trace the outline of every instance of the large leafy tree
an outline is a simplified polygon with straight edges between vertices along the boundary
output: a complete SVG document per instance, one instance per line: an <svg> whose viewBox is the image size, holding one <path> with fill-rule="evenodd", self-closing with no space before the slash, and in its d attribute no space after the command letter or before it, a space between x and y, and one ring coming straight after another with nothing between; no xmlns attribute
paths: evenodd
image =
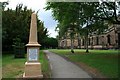
<svg viewBox="0 0 120 80"><path fill-rule="evenodd" d="M99 8L99 11L101 14L95 16L95 17L109 22L110 23L117 25L120 25L120 9L119 11L120 6L120 2L119 1L117 2L118 1L112 2L105 2L102 0L101 0L102 2ZM120 48L120 26L115 26L116 29L117 27L117 31L116 31L118 35L118 48ZM114 27L114 26L113 25L113 27Z"/></svg>
<svg viewBox="0 0 120 80"><path fill-rule="evenodd" d="M86 24L87 24L87 27L92 24L94 18L92 17L96 10L96 6L97 8L99 3L49 3L51 2L47 3L46 11L47 10L52 9L54 19L57 20L58 20L59 24L57 27L59 28L59 32L60 36L63 36L68 29L70 29L70 33L71 45L71 51L74 51L72 50L73 48L73 44L74 34L78 29L81 30L77 32L83 32L82 30L82 26ZM84 32L87 33L88 36L88 32ZM85 34L84 36L86 36ZM87 42L87 39L86 40Z"/></svg>
<svg viewBox="0 0 120 80"><path fill-rule="evenodd" d="M2 13L3 16L2 17L3 28L1 29L3 29L3 33L2 37L3 43L2 41L3 45L3 50L12 50L12 45L16 43L17 42L18 42L17 40L19 39L19 43L24 43L24 47L28 42L29 32L30 27L31 15L33 11L31 9L27 9L27 8L25 5L23 8L23 4L19 4L15 7L17 8L14 10L8 8L7 10L3 10ZM37 17L37 19L38 33L39 43L42 43L43 39L48 36L47 33L48 32L46 28L44 26L42 21L38 19L38 15Z"/></svg>
<svg viewBox="0 0 120 80"><path fill-rule="evenodd" d="M56 38L49 37L45 37L47 38L44 38L43 44L44 43L43 47L46 48L57 48L58 46L58 42Z"/></svg>
<svg viewBox="0 0 120 80"><path fill-rule="evenodd" d="M27 7L24 7L24 9L22 4L18 4L20 5L17 5L15 10L13 10L8 8L8 9L3 11L2 14L3 14L2 18L3 22L2 20L3 24L3 37L2 35L3 39L3 50L5 49L7 50L12 49L12 45L14 44L15 39L19 38L21 43L27 43L28 39L29 31L29 27L30 21L32 10L27 9Z"/></svg>
<svg viewBox="0 0 120 80"><path fill-rule="evenodd" d="M79 8L82 8L79 14L80 14L80 17L78 18L82 19L81 23L83 24L81 25L85 27L82 27L80 31L82 32L82 33L81 37L82 35L85 36L85 40L86 42L85 41L86 52L90 52L88 50L88 35L89 35L93 32L97 31L97 33L103 32L105 28L106 28L108 27L104 24L104 20L103 22L101 18L97 18L94 16L98 14L99 3L97 2L92 2L94 3L89 2L85 2L80 4L81 7Z"/></svg>
<svg viewBox="0 0 120 80"><path fill-rule="evenodd" d="M71 31L70 32L71 46L71 51L74 52L73 49L73 40L74 34L73 36L74 32L74 31L76 27L76 23L79 17L78 18L79 14L76 15L76 13L79 13L79 10L77 9L79 9L77 5L76 7L76 3L49 3L51 2L47 3L46 11L47 10L52 9L53 14L52 14L55 20L57 20L59 23L57 27L58 29L59 27L59 32L60 36L62 36L68 31L68 27Z"/></svg>
<svg viewBox="0 0 120 80"><path fill-rule="evenodd" d="M84 19L86 24L89 24L85 27L90 27L86 29L90 29L86 31L88 31L91 30L89 31L94 31L100 34L100 32L103 32L105 28L109 27L104 23L114 24L118 24L118 25L120 24L119 17L119 13L117 13L119 4L116 3L118 2L103 2L99 3L85 3L81 4L83 5L82 9L84 10L80 12L82 13L80 14L84 14L82 16L83 18L81 19ZM118 32L120 31L118 27ZM118 33L118 37L120 34L120 33ZM88 51L89 50L85 51L88 52ZM93 26L90 26L91 25ZM118 38L119 40L119 37ZM87 40L86 41L87 43Z"/></svg>
<svg viewBox="0 0 120 80"><path fill-rule="evenodd" d="M94 15L95 18L99 18L103 20L106 20L114 24L120 24L120 20L117 18L120 16L118 16L120 12L118 14L118 9L120 5L120 3L116 1L114 2L109 2L105 1L107 2L101 0L101 5L100 3L98 10L97 8L98 12L97 10L95 17Z"/></svg>

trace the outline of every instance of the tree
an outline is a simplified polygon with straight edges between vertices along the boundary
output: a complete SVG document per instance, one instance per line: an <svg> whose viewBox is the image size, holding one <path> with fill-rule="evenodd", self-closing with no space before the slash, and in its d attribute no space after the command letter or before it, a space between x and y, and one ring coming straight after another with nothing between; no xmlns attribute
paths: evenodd
<svg viewBox="0 0 120 80"><path fill-rule="evenodd" d="M44 48L45 46L44 40L47 39L48 35L48 31L47 28L44 27L44 22L43 22L39 20L37 21L38 25L37 24L38 28L37 27L38 31L38 41L42 46L40 47Z"/></svg>
<svg viewBox="0 0 120 80"><path fill-rule="evenodd" d="M102 10L99 12L103 15L98 16L100 15L95 16L96 18L100 18L100 19L108 21L108 22L113 24L120 25L120 11L117 9L119 9L120 3L119 1L112 2L108 2L108 1L105 2L102 0L101 1L100 9L98 10ZM120 27L115 27L117 28L118 40L118 48L120 48ZM116 12L119 11L118 13Z"/></svg>
<svg viewBox="0 0 120 80"><path fill-rule="evenodd" d="M7 2L0 2L0 3L2 6L2 10L4 10L6 6L6 5L10 4Z"/></svg>
<svg viewBox="0 0 120 80"><path fill-rule="evenodd" d="M59 22L59 23L57 27L59 28L59 31L60 37L64 35L68 30L69 27L71 31L71 34L70 32L71 36L70 34L71 39L71 50L73 53L73 32L72 31L74 31L76 26L75 24L78 17L77 15L76 17L76 13L78 13L78 10L76 10L77 8L78 6L75 5L75 3L52 3L48 2L47 5L46 10L52 9L53 15L51 16L55 17L53 18ZM75 6L76 8L76 9L74 8Z"/></svg>
<svg viewBox="0 0 120 80"><path fill-rule="evenodd" d="M16 38L20 38L22 43L27 43L28 39L29 31L30 18L31 16L32 10L28 10L27 7L24 7L23 9L23 4L18 4L20 5L17 5L15 10L9 9L9 8L5 11L2 12L3 16L2 15L3 29L3 37L2 35L3 39L3 45L4 43L3 47L3 51L4 49L7 50L11 50L12 48L12 44L14 43L14 39Z"/></svg>
<svg viewBox="0 0 120 80"><path fill-rule="evenodd" d="M3 29L2 27L3 31L2 40L3 46L3 50L8 51L6 50L11 50L12 52L13 47L11 46L15 43L15 39L18 38L20 39L20 43L28 44L26 43L28 43L29 35L30 25L31 19L31 15L33 11L31 9L27 9L27 8L25 5L23 8L23 4L19 4L15 7L17 8L14 10L8 8L7 10L3 10L2 15L3 15L2 17ZM38 19L38 15L37 17L38 35L39 35L38 37L39 41L38 42L42 43L44 38L49 35L46 34L48 33L47 28L45 28L43 24L45 24L40 20Z"/></svg>
<svg viewBox="0 0 120 80"><path fill-rule="evenodd" d="M119 15L118 17L117 10L119 5L115 4L118 2L102 2L101 4L99 3L86 3L82 4L83 8L82 6L83 11L81 11L81 14L83 14L81 18L82 19L84 19L86 20L85 23L90 23L89 26L91 23L91 19L92 21L91 31L99 33L105 31L103 30L108 28L108 25L107 27L106 23L111 24L111 23L114 24L119 24L120 23L118 19ZM88 18L90 20L87 20ZM85 19L86 17L87 19ZM99 5L96 5L97 4ZM118 34L119 36L119 33ZM119 40L119 37L118 38Z"/></svg>
<svg viewBox="0 0 120 80"><path fill-rule="evenodd" d="M92 33L93 32L99 33L104 31L108 26L105 25L110 22L114 23L118 23L119 22L116 17L117 17L116 10L117 8L115 3L107 2L101 2L103 3L95 2L84 2L74 3L76 2L72 3L62 3L48 2L46 8L46 10L50 10L50 9L52 10L54 19L58 21L59 22L58 29L59 27L59 32L60 36L64 35L66 31L70 28L72 31L76 29L78 29L80 30L76 32L85 33L83 34L86 38L86 52L88 52L88 35ZM112 12L112 17L111 15ZM71 39L73 39L72 37ZM63 33L60 33L61 32Z"/></svg>
<svg viewBox="0 0 120 80"><path fill-rule="evenodd" d="M44 44L43 47L46 48L57 48L58 44L58 42L56 38L48 37L44 38L44 42L43 40Z"/></svg>
<svg viewBox="0 0 120 80"><path fill-rule="evenodd" d="M95 15L96 18L99 18L103 20L106 20L114 24L120 24L120 20L118 20L119 15L118 17L119 12L118 14L117 12L119 4L120 6L119 2L115 1L116 2L110 2L106 1L106 2L102 0L101 0L101 4L99 6L98 10L99 14L97 13L99 15Z"/></svg>

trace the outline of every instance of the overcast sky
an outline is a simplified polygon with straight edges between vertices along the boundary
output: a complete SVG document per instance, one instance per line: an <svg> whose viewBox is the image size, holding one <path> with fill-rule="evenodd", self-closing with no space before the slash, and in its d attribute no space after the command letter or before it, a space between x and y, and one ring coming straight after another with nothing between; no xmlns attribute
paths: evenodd
<svg viewBox="0 0 120 80"><path fill-rule="evenodd" d="M35 11L37 12L39 9L39 11L38 15L40 20L44 21L44 24L47 29L48 29L50 36L51 37L56 37L57 33L56 31L55 33L55 28L57 24L58 23L54 20L53 20L51 11L49 10L50 11L46 11L43 9L46 5L46 0L1 0L4 1L9 1L9 5L7 7L14 9L16 8L16 5L22 3L23 5L28 7L29 10L30 8Z"/></svg>
<svg viewBox="0 0 120 80"><path fill-rule="evenodd" d="M7 1L9 1L9 5L6 6L13 9L17 8L16 7L16 5L21 3L25 6L27 6L30 10L30 8L35 11L37 12L39 9L39 11L38 15L40 20L44 21L44 24L47 29L48 29L50 36L51 37L56 37L57 33L56 31L55 33L55 28L57 24L58 23L54 20L53 20L51 11L49 10L50 11L46 11L43 9L46 5L46 1L48 0L0 0L0 2ZM65 0L61 0L59 1L63 1ZM119 9L120 11L120 6ZM94 1L96 0L92 0Z"/></svg>

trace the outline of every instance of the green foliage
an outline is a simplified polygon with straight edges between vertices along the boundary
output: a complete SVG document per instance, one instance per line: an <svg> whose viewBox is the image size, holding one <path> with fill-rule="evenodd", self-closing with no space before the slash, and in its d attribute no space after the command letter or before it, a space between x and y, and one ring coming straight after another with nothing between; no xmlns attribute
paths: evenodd
<svg viewBox="0 0 120 80"><path fill-rule="evenodd" d="M2 38L3 42L3 51L4 49L8 50L11 49L11 48L14 43L14 39L18 38L20 39L22 43L26 43L28 40L29 29L30 19L32 11L33 10L28 10L27 7L24 7L24 9L22 4L20 4L16 6L16 10L9 9L9 8L5 11L2 12L3 17L2 15L3 30L3 34Z"/></svg>
<svg viewBox="0 0 120 80"><path fill-rule="evenodd" d="M27 8L25 5L23 8L23 4L19 4L15 7L17 8L14 10L8 8L8 9L3 11L2 14L2 23L3 29L2 27L3 31L2 37L3 43L3 50L12 50L12 45L17 44L18 46L18 43L22 43L26 44L28 43L29 35L30 25L31 19L31 15L33 11L31 9L27 9ZM37 15L37 19L38 39L39 41L37 42L42 43L43 39L49 35L47 35L48 31L47 28L44 27L44 23L40 20L39 21L38 17ZM17 38L21 41L17 41L17 39L15 42L15 38L16 40Z"/></svg>
<svg viewBox="0 0 120 80"><path fill-rule="evenodd" d="M55 17L53 18L59 22L58 27L60 31L59 30L60 34L61 35L65 34L65 32L69 29L67 28L72 28L76 27L74 23L79 19L77 18L79 18L77 13L79 13L79 9L78 11L79 7L75 5L77 5L77 3L66 3L62 2L60 3L56 3L52 2L54 3L50 2L52 3L48 2L47 5L47 7L45 9L47 10L52 9L53 15L51 16Z"/></svg>
<svg viewBox="0 0 120 80"><path fill-rule="evenodd" d="M24 47L24 43L21 43L21 39L19 38L14 38L13 41L13 45L11 46L16 47Z"/></svg>
<svg viewBox="0 0 120 80"><path fill-rule="evenodd" d="M9 4L8 1L6 2L0 2L0 8L2 5L2 9L3 11L5 7L7 7L5 6Z"/></svg>
<svg viewBox="0 0 120 80"><path fill-rule="evenodd" d="M45 48L57 48L58 44L58 42L56 38L48 37L46 37L43 42L44 45L41 45Z"/></svg>
<svg viewBox="0 0 120 80"><path fill-rule="evenodd" d="M87 25L85 26L91 28L92 31L99 31L98 29L100 28L101 31L101 27L99 26L105 26L102 24L96 24L101 22L103 21L107 21L106 20L109 22L115 23L120 22L117 19L117 15L116 10L118 9L116 4L114 3L116 2L102 2L101 4L98 2L78 2L80 3L72 2L71 3L65 2L67 3L63 2L48 2L46 8L44 9L49 10L51 9L52 10L54 19L58 21L59 23L58 28L60 29L58 30L63 29L60 31L63 31L62 33L64 32L65 34L66 29L70 28L74 28L81 27L84 25ZM64 29L59 27L64 27L65 30L63 30ZM102 27L103 29L105 28L103 27ZM92 25L94 25L95 23L95 26ZM75 25L76 23L76 27ZM60 25L62 26L59 26Z"/></svg>
<svg viewBox="0 0 120 80"><path fill-rule="evenodd" d="M85 45L88 46L88 40L87 42L88 35L90 35L94 32L98 35L102 33L103 33L104 30L108 28L108 23L114 23L119 24L120 22L117 18L118 18L117 11L119 5L115 5L117 4L114 2L100 2L102 3L96 2L70 2L72 3L66 2L48 2L46 7L45 8L46 10L50 10L51 9L53 14L52 15L54 19L58 21L58 23L57 28L59 29L58 34L59 32L59 38L63 37L66 33L67 33L68 29L73 30L69 33L71 34L71 39L73 39L73 32L75 33L79 33L81 37L84 36L86 37L85 43L87 44ZM85 47L87 48L89 47Z"/></svg>

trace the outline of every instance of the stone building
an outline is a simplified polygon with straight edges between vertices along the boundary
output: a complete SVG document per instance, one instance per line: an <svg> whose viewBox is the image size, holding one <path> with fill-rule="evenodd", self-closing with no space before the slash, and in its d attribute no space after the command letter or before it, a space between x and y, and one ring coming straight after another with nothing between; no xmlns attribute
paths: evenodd
<svg viewBox="0 0 120 80"><path fill-rule="evenodd" d="M119 47L118 45L120 45L120 32L117 31L120 31L120 30L117 29L120 29L120 25L118 25L114 24L114 25L109 26L109 28L104 31L103 34L99 35L95 34L92 34L88 36L88 48L95 49L93 48L98 49L115 49ZM61 48L70 48L72 43L71 42L71 38L70 40L69 33L70 35L69 30L66 35L58 40L58 46ZM75 34L74 37L73 42L74 48L86 48L86 44L85 46L86 43L86 41L83 35L83 37L82 37L77 34Z"/></svg>

